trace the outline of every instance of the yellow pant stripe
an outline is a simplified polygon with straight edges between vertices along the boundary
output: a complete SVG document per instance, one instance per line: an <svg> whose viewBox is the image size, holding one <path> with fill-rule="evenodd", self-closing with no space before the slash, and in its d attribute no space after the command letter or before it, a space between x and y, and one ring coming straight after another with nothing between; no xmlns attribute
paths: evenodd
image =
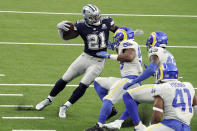
<svg viewBox="0 0 197 131"><path fill-rule="evenodd" d="M132 89L128 90L129 94L130 93L141 90L147 88L151 88L155 86L156 85L146 85L148 86L143 86Z"/></svg>
<svg viewBox="0 0 197 131"><path fill-rule="evenodd" d="M153 129L158 127L162 125L162 123L159 123L155 125L150 128L149 127L147 131L149 131L153 130Z"/></svg>
<svg viewBox="0 0 197 131"><path fill-rule="evenodd" d="M107 94L109 95L105 98L108 99L116 92L117 88L118 89L128 81L130 80L128 79L126 79L123 81L114 88L110 94Z"/></svg>

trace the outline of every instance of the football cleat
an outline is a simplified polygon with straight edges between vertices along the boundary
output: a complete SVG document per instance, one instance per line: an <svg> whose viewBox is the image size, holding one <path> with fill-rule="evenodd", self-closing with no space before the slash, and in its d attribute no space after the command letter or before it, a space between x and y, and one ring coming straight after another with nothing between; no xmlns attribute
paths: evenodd
<svg viewBox="0 0 197 131"><path fill-rule="evenodd" d="M66 118L66 110L69 108L65 105L62 105L59 109L59 117L62 118Z"/></svg>
<svg viewBox="0 0 197 131"><path fill-rule="evenodd" d="M114 105L112 108L112 112L111 113L107 118L107 120L116 115L118 112L115 108Z"/></svg>
<svg viewBox="0 0 197 131"><path fill-rule="evenodd" d="M99 127L99 126L98 122L96 125L91 128L89 128L83 131L104 131L104 128L103 127Z"/></svg>
<svg viewBox="0 0 197 131"><path fill-rule="evenodd" d="M47 99L46 99L42 101L36 105L36 110L41 110L45 107L53 103L52 102L48 97Z"/></svg>
<svg viewBox="0 0 197 131"><path fill-rule="evenodd" d="M123 122L123 120L116 120L113 122L111 122L107 124L104 124L104 127L110 130L120 130L121 126Z"/></svg>
<svg viewBox="0 0 197 131"><path fill-rule="evenodd" d="M138 125L134 127L134 131L146 131L147 127L143 124L142 124L141 120L139 124L140 125Z"/></svg>

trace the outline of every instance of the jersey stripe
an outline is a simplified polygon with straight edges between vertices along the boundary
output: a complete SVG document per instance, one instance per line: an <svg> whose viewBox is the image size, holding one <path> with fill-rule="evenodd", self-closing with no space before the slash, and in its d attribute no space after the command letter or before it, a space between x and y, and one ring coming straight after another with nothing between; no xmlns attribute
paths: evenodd
<svg viewBox="0 0 197 131"><path fill-rule="evenodd" d="M127 92L130 93L137 91L142 90L146 88L151 88L155 86L156 85L147 85L149 86L145 86L137 87L138 88L128 90Z"/></svg>
<svg viewBox="0 0 197 131"><path fill-rule="evenodd" d="M153 129L162 125L162 123L159 123L149 128L147 131L151 131Z"/></svg>
<svg viewBox="0 0 197 131"><path fill-rule="evenodd" d="M128 79L126 79L123 81L119 84L118 84L116 88L112 90L112 92L105 98L108 99L116 92L117 88L118 89L128 81L130 80Z"/></svg>

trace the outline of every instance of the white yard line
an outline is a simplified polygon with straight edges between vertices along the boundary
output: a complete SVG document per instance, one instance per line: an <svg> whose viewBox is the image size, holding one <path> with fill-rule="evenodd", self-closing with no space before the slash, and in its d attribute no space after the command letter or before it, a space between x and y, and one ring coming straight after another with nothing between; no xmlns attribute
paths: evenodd
<svg viewBox="0 0 197 131"><path fill-rule="evenodd" d="M190 18L197 18L197 15L174 15L158 14L103 14L101 15L114 16L123 16L132 17L130 16L134 17L132 16L143 17L175 17ZM9 13L24 14L36 14L51 15L80 15L81 17L81 13L72 13L56 12L38 12L34 11L36 12L22 11L11 11L1 10L0 13Z"/></svg>
<svg viewBox="0 0 197 131"><path fill-rule="evenodd" d="M0 78L1 77L5 76L5 74L0 74Z"/></svg>
<svg viewBox="0 0 197 131"><path fill-rule="evenodd" d="M57 131L55 130L31 130L27 129L29 130L25 129L27 130L22 129L18 130L14 129L11 131Z"/></svg>
<svg viewBox="0 0 197 131"><path fill-rule="evenodd" d="M3 44L8 45L38 45L53 46L84 46L84 44L80 44L76 43L68 44L64 43L66 44L62 43L30 43L16 42L0 42L0 44L5 45ZM197 48L197 46L167 46L170 48ZM140 47L147 47L144 45L140 45Z"/></svg>
<svg viewBox="0 0 197 131"><path fill-rule="evenodd" d="M0 96L23 96L23 94L0 94Z"/></svg>
<svg viewBox="0 0 197 131"><path fill-rule="evenodd" d="M0 84L0 86L46 86L46 87L50 86L54 86L54 84ZM67 85L65 86L72 87L76 87L79 85ZM90 85L90 87L93 87L93 85Z"/></svg>
<svg viewBox="0 0 197 131"><path fill-rule="evenodd" d="M32 105L0 105L0 107L35 107Z"/></svg>
<svg viewBox="0 0 197 131"><path fill-rule="evenodd" d="M3 115L2 119L46 119L43 117L4 117Z"/></svg>

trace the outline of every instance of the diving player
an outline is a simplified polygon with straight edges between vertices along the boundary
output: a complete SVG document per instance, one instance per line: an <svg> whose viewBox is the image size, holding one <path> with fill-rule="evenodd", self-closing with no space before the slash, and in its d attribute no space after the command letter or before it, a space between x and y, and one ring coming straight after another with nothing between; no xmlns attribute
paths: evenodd
<svg viewBox="0 0 197 131"><path fill-rule="evenodd" d="M97 130L101 131L105 129L103 129L103 125L110 114L112 110L112 106L116 103L122 99L122 95L127 91L123 89L123 84L128 81L138 77L142 72L142 58L140 49L139 45L135 42L133 38L134 36L134 31L133 31L129 28L125 27L121 27L115 32L114 36L115 42L112 44L114 44L117 51L118 55L114 54L110 54L106 52L98 52L97 55L104 58L107 58L115 60L120 61L120 70L122 78L117 78L113 77L105 78L99 77L95 79L94 85L98 95L103 102L99 117L97 124L93 127L86 130L87 131L93 131ZM138 83L129 88L134 88L140 85L139 83ZM109 89L108 94L107 93L107 89L108 91Z"/></svg>
<svg viewBox="0 0 197 131"><path fill-rule="evenodd" d="M155 31L154 33L153 31L147 40L146 45L148 50L148 54L150 62L149 66L146 69L141 75L132 81L131 80L127 82L124 86L124 89L126 89L130 86L135 84L136 82L140 82L148 78L153 75L155 76L156 82L156 83L161 79L158 75L161 71L162 65L165 63L172 63L173 65L177 65L176 64L174 57L170 52L165 49L167 45L168 39L167 35L164 32L160 31ZM152 103L153 101L153 97L152 97L150 92L150 88L144 87L145 88L140 88L131 95L132 96L138 96L136 99L137 99L135 103L135 99L133 101L133 110L134 111L137 111L137 103L140 102L141 98L143 100L145 100L145 102ZM107 124L105 124L106 127L112 129L120 129L122 124L124 121L128 116L128 112L126 109L125 112L121 115L119 119ZM135 113L135 112L132 112L133 116L132 119L136 130L139 129L143 129L144 127L140 120L140 119L137 113L137 117Z"/></svg>
<svg viewBox="0 0 197 131"><path fill-rule="evenodd" d="M163 72L163 79L159 81L163 82L160 84L155 85L152 89L151 93L154 98L153 112L152 119L152 125L147 128L147 131L190 131L190 122L192 118L194 112L197 112L197 98L195 95L195 90L190 82L182 82L178 81L178 69L172 64L168 64L168 63L164 65ZM162 115L163 113L164 115L164 120L161 121Z"/></svg>
<svg viewBox="0 0 197 131"><path fill-rule="evenodd" d="M104 67L105 59L96 55L96 53L102 51L106 51L107 49L107 45L110 31L114 33L118 28L118 27L114 25L114 22L112 18L108 17L101 17L101 15L100 10L94 5L90 4L83 6L82 12L83 20L78 20L74 25L74 33L71 37L69 33L70 31L70 26L71 26L68 21L63 21L57 24L59 34L62 39L66 40L75 38L79 35L80 35L84 42L84 51L70 66L61 78L58 80L47 98L36 105L36 110L41 110L45 107L51 104L53 100L65 87L69 82L78 76L84 74L79 84L79 85L74 91L69 99L65 104L60 107L59 112L59 117L61 118L65 118L66 116L66 110L73 104L81 97L83 96L86 90L89 86L94 80L94 79L100 75Z"/></svg>

